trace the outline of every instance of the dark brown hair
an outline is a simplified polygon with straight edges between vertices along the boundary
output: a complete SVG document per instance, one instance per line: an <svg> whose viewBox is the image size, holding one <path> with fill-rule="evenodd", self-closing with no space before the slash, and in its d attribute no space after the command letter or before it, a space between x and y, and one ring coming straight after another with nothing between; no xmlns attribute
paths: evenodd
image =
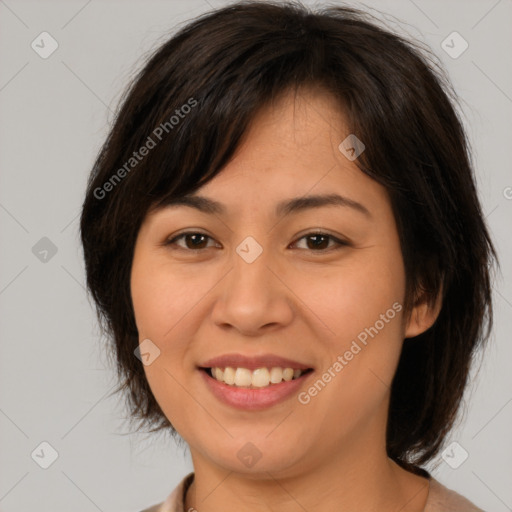
<svg viewBox="0 0 512 512"><path fill-rule="evenodd" d="M379 22L356 9L332 6L314 12L298 3L272 2L241 2L207 13L192 21L161 46L149 59L127 91L109 135L96 160L89 179L80 224L88 287L96 304L99 322L111 342L120 381L118 391L125 390L132 417L156 431L176 432L159 407L146 380L142 363L133 355L139 341L131 299L130 276L134 245L141 223L151 207L192 192L217 175L233 155L256 112L284 92L308 86L323 88L339 101L351 131L367 146L356 162L362 171L385 187L389 195L399 231L406 276L405 312L409 312L417 299L432 301L442 292L443 306L435 324L424 333L405 342L392 387L387 433L387 453L392 459L413 471L436 455L459 410L471 363L478 348L488 339L492 321L490 270L495 254L478 200L467 139L454 104L458 101L451 85L429 51L383 27Z"/></svg>

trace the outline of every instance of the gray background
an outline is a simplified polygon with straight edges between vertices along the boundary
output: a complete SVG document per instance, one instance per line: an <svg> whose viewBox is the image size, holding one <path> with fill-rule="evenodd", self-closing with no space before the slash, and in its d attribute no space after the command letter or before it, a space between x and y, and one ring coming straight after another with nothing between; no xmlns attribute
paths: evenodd
<svg viewBox="0 0 512 512"><path fill-rule="evenodd" d="M213 0L122 2L92 0L59 2L0 0L0 169L1 266L0 270L1 346L0 369L0 511L134 511L163 500L192 467L188 455L161 436L152 438L128 433L124 409L117 397L106 397L115 382L84 287L84 271L78 235L78 218L89 170L108 129L121 92L146 55L188 19L227 2ZM459 424L446 441L446 446L456 440L470 456L455 470L440 458L429 466L435 477L490 512L512 511L512 393L510 336L512 332L511 242L512 184L510 157L512 115L512 75L509 58L512 47L512 2L508 0L455 1L389 0L365 2L368 9L377 8L403 21L401 29L431 46L444 64L462 100L469 136L474 146L479 189L485 212L502 261L502 274L494 285L496 327L479 372L476 364ZM470 46L461 56L453 60L440 45L451 32L458 31ZM42 31L49 32L60 47L44 60L30 46ZM45 440L60 454L48 469L42 469L30 455ZM40 259L47 244L46 236L58 250ZM40 461L51 452L40 452Z"/></svg>

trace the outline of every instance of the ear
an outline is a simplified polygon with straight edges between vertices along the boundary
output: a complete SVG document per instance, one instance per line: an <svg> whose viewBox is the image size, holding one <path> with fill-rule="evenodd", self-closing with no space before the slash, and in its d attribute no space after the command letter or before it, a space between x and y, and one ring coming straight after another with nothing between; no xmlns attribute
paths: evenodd
<svg viewBox="0 0 512 512"><path fill-rule="evenodd" d="M441 286L434 300L426 294L422 294L419 298L417 298L406 323L404 337L407 338L411 338L419 335L428 330L435 322L441 310L442 304L443 290Z"/></svg>

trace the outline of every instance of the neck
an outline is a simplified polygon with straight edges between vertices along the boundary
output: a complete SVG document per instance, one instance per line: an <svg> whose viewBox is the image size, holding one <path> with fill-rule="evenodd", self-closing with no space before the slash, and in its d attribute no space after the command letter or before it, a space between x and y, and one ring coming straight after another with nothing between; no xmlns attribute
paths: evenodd
<svg viewBox="0 0 512 512"><path fill-rule="evenodd" d="M304 464L285 475L279 472L264 471L245 474L227 470L202 460L197 453L193 454L195 473L194 480L188 490L185 502L185 511L192 509L201 512L253 512L269 512L277 510L281 512L295 512L300 509L315 512L330 510L381 512L403 510L409 512L422 512L426 504L430 484L426 478L408 472L387 457L385 453L370 453L367 448L357 453L356 449L349 453L334 455L316 466Z"/></svg>

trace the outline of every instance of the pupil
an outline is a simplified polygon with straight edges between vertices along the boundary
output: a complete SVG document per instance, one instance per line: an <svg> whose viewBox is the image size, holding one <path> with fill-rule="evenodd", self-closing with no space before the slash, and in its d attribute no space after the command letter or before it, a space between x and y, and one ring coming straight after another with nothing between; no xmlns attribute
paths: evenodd
<svg viewBox="0 0 512 512"><path fill-rule="evenodd" d="M200 237L205 237L205 235L199 234L200 235L196 234L193 235L189 235L189 240L192 240L192 245L196 248L202 243L204 243L204 240L202 241L199 240L200 239ZM197 243L198 241L198 239L199 241L199 243Z"/></svg>
<svg viewBox="0 0 512 512"><path fill-rule="evenodd" d="M311 241L312 240L315 240L313 246L317 248L321 246L327 239L328 237L324 235L313 235L309 237Z"/></svg>

